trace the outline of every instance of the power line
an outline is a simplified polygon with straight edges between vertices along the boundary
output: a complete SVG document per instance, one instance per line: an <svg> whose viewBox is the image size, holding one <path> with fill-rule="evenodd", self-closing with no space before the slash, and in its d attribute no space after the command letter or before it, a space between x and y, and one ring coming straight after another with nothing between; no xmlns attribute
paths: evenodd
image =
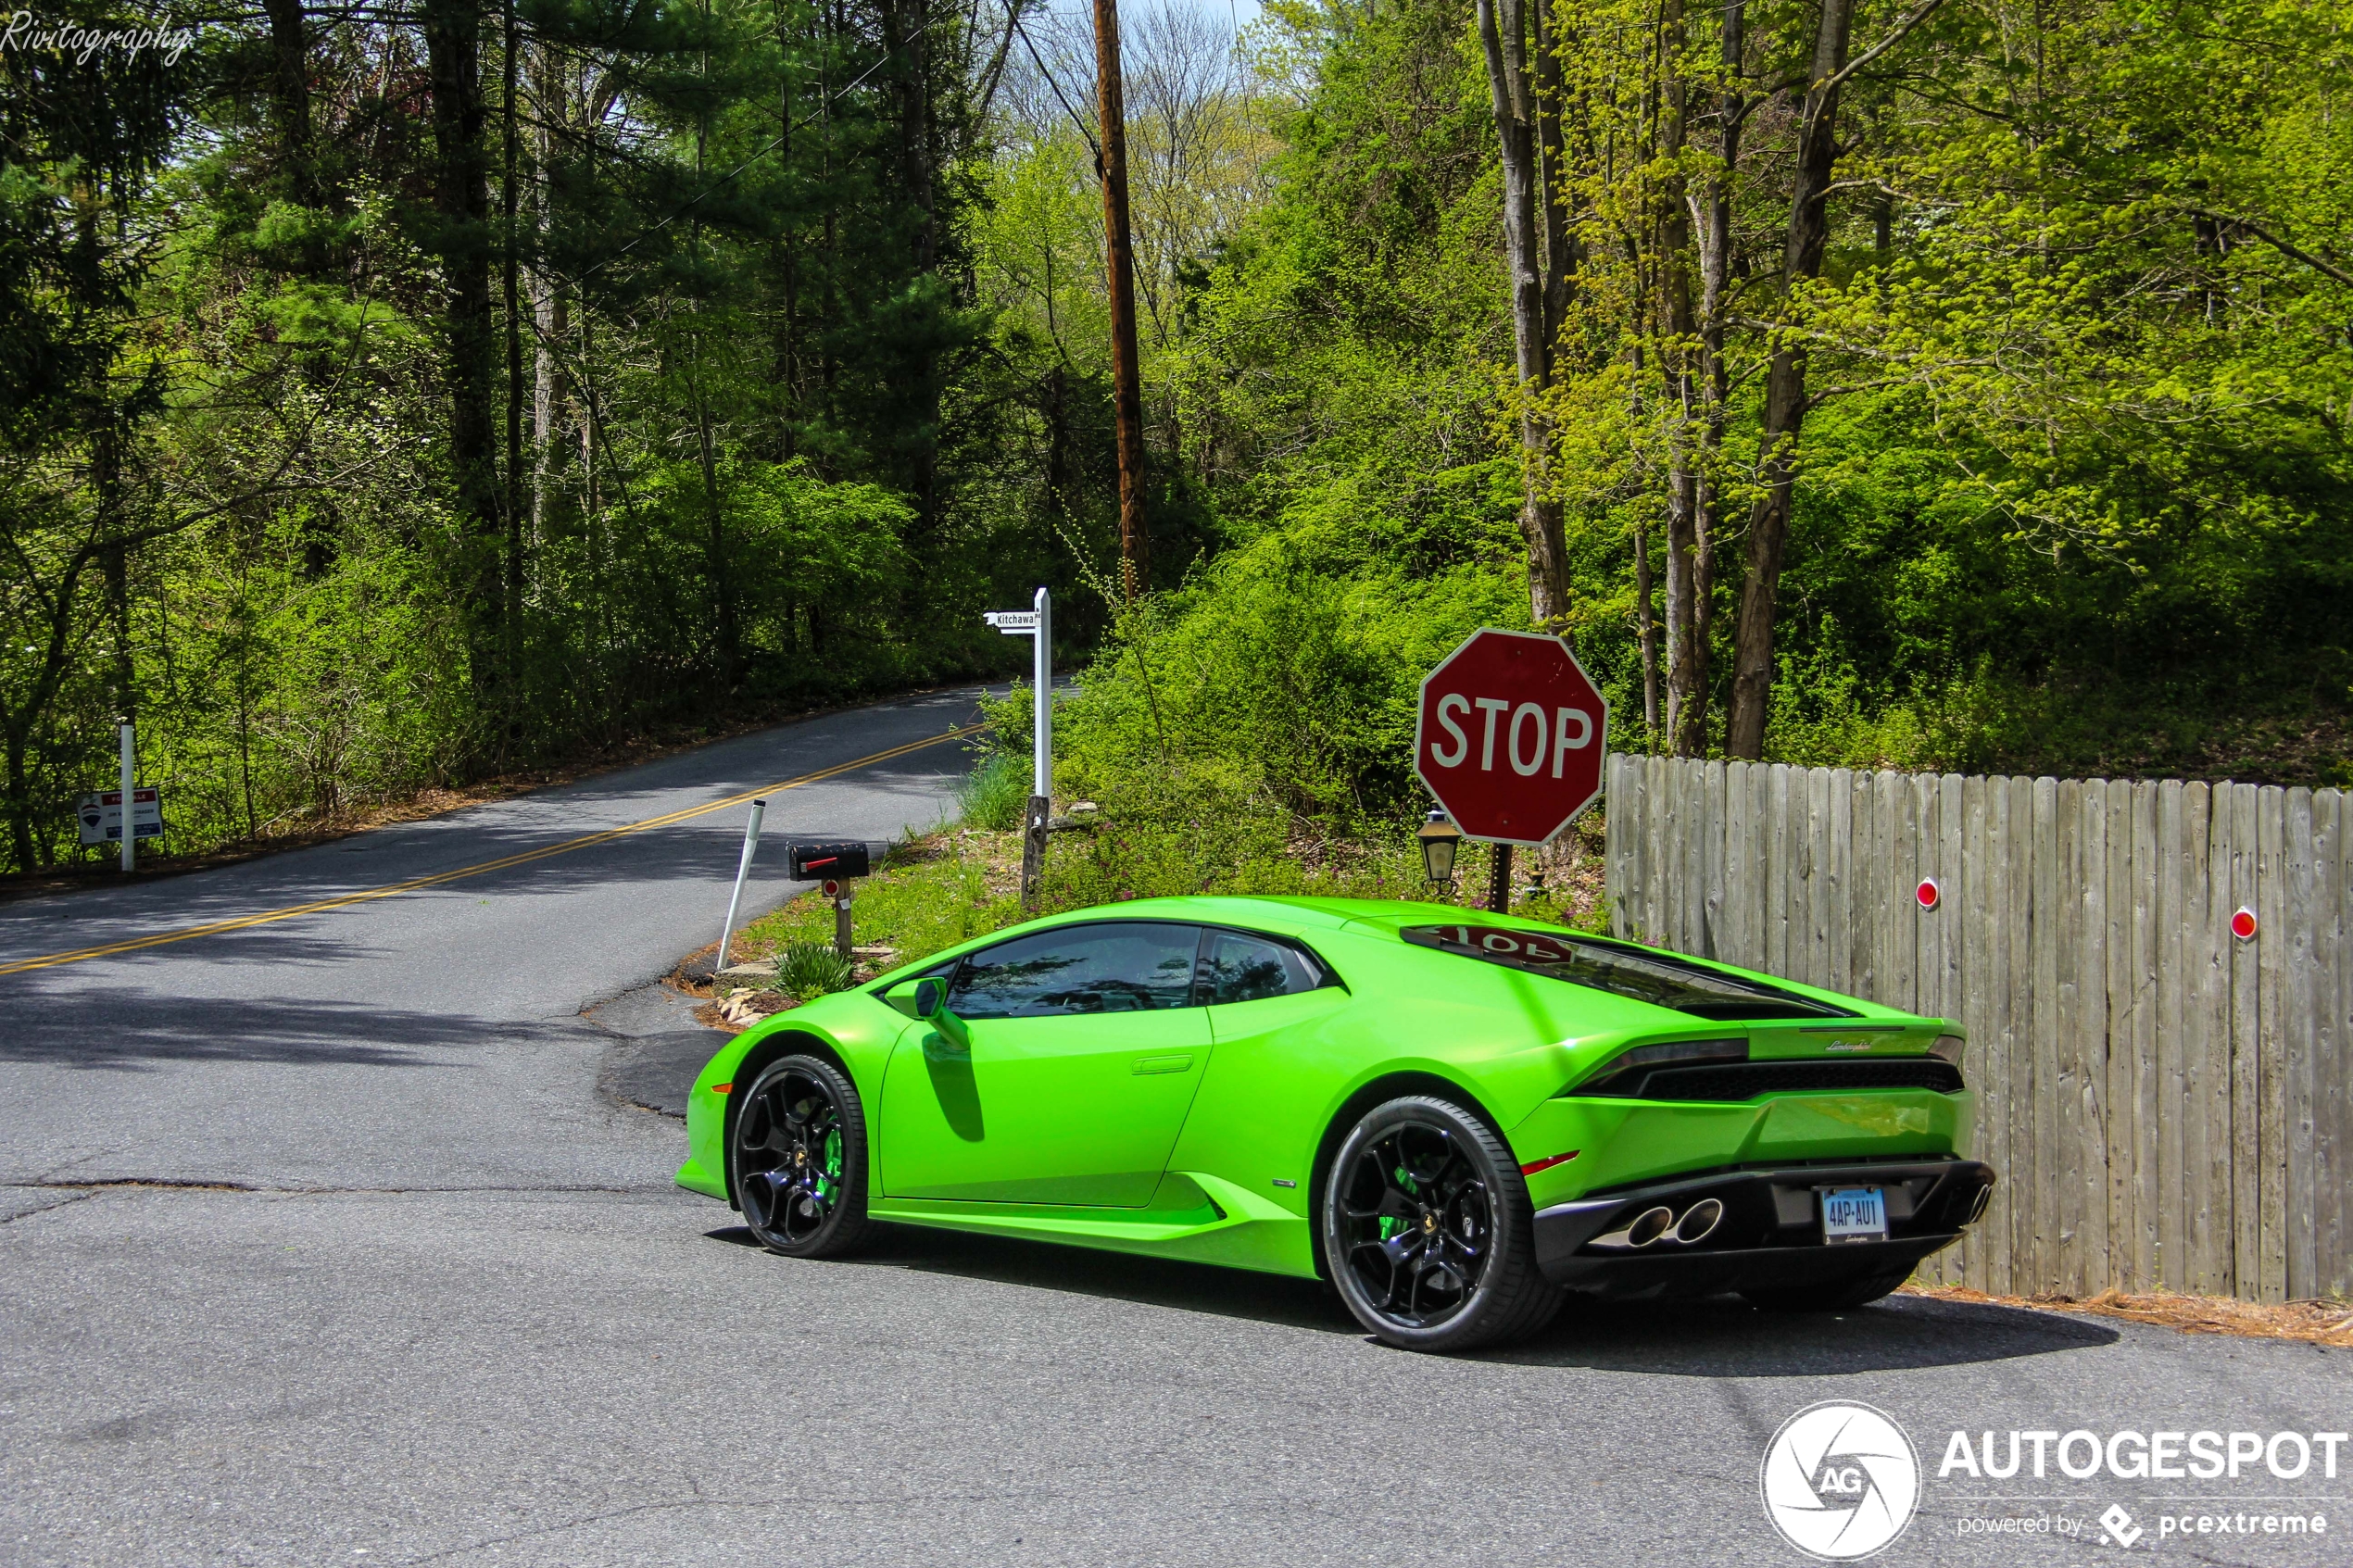
<svg viewBox="0 0 2353 1568"><path fill-rule="evenodd" d="M1069 103L1052 72L1047 68L1021 22L1016 0L1005 0L1009 24L1019 37L1034 64L1090 148L1100 178L1104 169L1103 153L1084 119Z"/></svg>

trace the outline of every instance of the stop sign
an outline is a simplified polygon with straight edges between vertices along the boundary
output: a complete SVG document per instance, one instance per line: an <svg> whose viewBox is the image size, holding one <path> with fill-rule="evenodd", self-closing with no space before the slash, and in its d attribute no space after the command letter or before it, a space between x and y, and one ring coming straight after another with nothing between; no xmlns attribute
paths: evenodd
<svg viewBox="0 0 2353 1568"><path fill-rule="evenodd" d="M1607 704L1561 638L1486 628L1473 634L1435 669L1422 684L1416 735L1416 771L1466 836L1529 847L1547 843L1601 794Z"/></svg>

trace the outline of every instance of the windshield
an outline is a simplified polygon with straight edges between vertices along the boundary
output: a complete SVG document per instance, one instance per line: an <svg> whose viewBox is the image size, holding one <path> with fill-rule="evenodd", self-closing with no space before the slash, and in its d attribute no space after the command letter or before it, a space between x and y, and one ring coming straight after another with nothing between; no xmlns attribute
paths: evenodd
<svg viewBox="0 0 2353 1568"><path fill-rule="evenodd" d="M1702 1018L1725 1021L1855 1016L1850 1012L1761 983L1742 979L1689 960L1599 939L1563 933L1475 925L1406 927L1400 935L1409 943L1612 993Z"/></svg>

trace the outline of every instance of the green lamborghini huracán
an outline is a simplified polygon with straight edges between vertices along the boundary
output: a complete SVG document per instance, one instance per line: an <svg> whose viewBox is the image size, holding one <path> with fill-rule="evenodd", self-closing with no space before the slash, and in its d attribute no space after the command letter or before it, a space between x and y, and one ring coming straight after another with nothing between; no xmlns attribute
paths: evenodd
<svg viewBox="0 0 2353 1568"><path fill-rule="evenodd" d="M880 1222L934 1225L1327 1279L1368 1332L1403 1347L1443 1351L1506 1341L1541 1326L1569 1291L1634 1298L1737 1293L1773 1310L1839 1310L1882 1297L1982 1214L1994 1175L1969 1156L1975 1108L1957 1025L1649 947L1444 904L1208 897L1126 902L1012 927L764 1021L721 1049L695 1083L681 1185L731 1203L768 1248L795 1259L848 1253Z"/></svg>

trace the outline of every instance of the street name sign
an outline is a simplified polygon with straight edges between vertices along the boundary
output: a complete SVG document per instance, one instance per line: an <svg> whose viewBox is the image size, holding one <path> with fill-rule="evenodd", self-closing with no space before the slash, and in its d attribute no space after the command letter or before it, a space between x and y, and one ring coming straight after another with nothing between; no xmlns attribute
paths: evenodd
<svg viewBox="0 0 2353 1568"><path fill-rule="evenodd" d="M122 834L122 795L120 790L89 793L81 797L76 809L82 845L89 846L120 841ZM160 836L163 832L158 789L151 785L132 789L132 821L134 840Z"/></svg>
<svg viewBox="0 0 2353 1568"><path fill-rule="evenodd" d="M1607 713L1605 701L1562 638L1484 628L1464 642L1425 679L1421 688L1415 743L1416 772L1466 836L1532 847L1551 841L1601 795Z"/></svg>
<svg viewBox="0 0 2353 1568"><path fill-rule="evenodd" d="M1007 635L1035 635L1041 619L1038 610L1024 611L996 611L985 612L984 619L987 623Z"/></svg>

